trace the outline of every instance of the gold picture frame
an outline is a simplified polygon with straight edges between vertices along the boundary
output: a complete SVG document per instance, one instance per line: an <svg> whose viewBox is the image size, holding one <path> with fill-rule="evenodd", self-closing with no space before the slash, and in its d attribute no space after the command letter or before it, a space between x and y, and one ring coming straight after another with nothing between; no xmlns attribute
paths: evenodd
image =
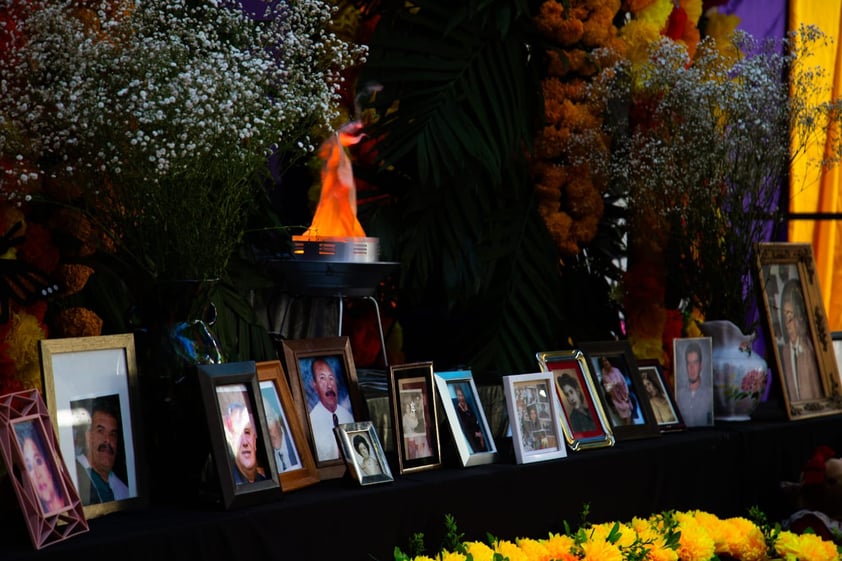
<svg viewBox="0 0 842 561"><path fill-rule="evenodd" d="M767 330L773 359L768 361L774 367L781 385L787 415L790 421L842 413L842 389L832 341L821 293L811 243L763 242L756 245L756 268Z"/></svg>
<svg viewBox="0 0 842 561"><path fill-rule="evenodd" d="M142 460L144 453L135 347L133 333L98 336L39 340L39 347L46 402L57 436L62 457L76 459L72 464L75 468L69 468L73 482L81 498L86 518L90 519L119 510L144 507L147 503L146 465ZM114 497L100 497L90 480L87 456L88 440L94 418L104 418L109 424L115 421L116 438L112 474L108 481Z"/></svg>
<svg viewBox="0 0 842 561"><path fill-rule="evenodd" d="M572 451L579 451L593 448L610 447L615 444L615 438L592 377L590 376L586 356L580 349L540 352L536 354L540 370L552 374L555 388L561 406L560 421L567 444Z"/></svg>

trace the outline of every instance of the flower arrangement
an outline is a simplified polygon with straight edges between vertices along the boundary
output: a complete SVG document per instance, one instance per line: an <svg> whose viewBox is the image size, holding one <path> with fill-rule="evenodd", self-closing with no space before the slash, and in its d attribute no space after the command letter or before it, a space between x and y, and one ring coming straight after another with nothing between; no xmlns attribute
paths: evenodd
<svg viewBox="0 0 842 561"><path fill-rule="evenodd" d="M327 29L334 8L320 0L266 2L265 13L249 14L237 0L102 0L8 1L6 43L15 47L0 62L0 155L17 164L3 167L0 183L4 199L25 204L31 200L34 183L55 203L81 210L154 280L219 278L242 238L250 211L256 206L273 155L287 159L309 153L335 125L343 71L364 59L364 49L342 40Z"/></svg>
<svg viewBox="0 0 842 561"><path fill-rule="evenodd" d="M591 85L590 93L601 101L606 114L604 131L614 140L608 159L593 151L585 156L590 170L608 176L612 183L626 186L630 212L629 231L645 238L644 245L660 244L647 252L662 255L664 270L670 270L664 300L666 306L690 312L695 309L702 318L730 320L742 328L751 327L752 310L755 305L753 274L754 245L771 237L774 226L782 220L779 197L790 166L820 134L842 118L842 100L820 104L810 104L818 87L815 76L823 70L807 66L813 43L826 40L817 28L803 27L780 42L760 42L737 30L730 44L705 36L692 50L680 42L665 38L656 41L641 60L623 59L607 67ZM826 159L817 165L834 165L842 155L842 144L836 139L829 145ZM660 235L651 235L652 224Z"/></svg>
<svg viewBox="0 0 842 561"><path fill-rule="evenodd" d="M708 561L729 559L739 561L768 561L779 559L806 561L829 561L838 559L841 552L836 545L813 534L798 534L769 527L761 514L754 512L760 518L758 523L742 517L722 519L704 511L687 511L659 513L646 518L635 518L627 523L613 522L598 524L585 524L576 531L559 534L552 533L546 538L518 538L513 541L491 538L489 542L454 540L452 531L446 548L434 556L423 555L409 556L396 547L395 561L573 561L578 560L603 561ZM453 530L451 518L449 528Z"/></svg>

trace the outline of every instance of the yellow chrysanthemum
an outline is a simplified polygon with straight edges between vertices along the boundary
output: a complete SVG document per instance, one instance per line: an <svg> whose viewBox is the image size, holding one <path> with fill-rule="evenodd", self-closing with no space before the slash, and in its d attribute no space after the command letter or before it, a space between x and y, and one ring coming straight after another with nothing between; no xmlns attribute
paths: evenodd
<svg viewBox="0 0 842 561"><path fill-rule="evenodd" d="M571 550L575 544L574 540L569 535L555 534L550 533L549 538L542 542L547 549L552 559L572 559Z"/></svg>
<svg viewBox="0 0 842 561"><path fill-rule="evenodd" d="M440 561L466 561L467 557L464 554L456 552L450 552L444 551L439 556Z"/></svg>
<svg viewBox="0 0 842 561"><path fill-rule="evenodd" d="M681 534L679 542L678 555L682 561L707 561L712 558L715 552L715 548L714 541L705 529L697 521L693 513L688 513L678 512L676 516Z"/></svg>
<svg viewBox="0 0 842 561"><path fill-rule="evenodd" d="M495 551L500 554L509 561L534 561L525 552L520 549L518 545L510 541L504 540L499 540L495 545Z"/></svg>
<svg viewBox="0 0 842 561"><path fill-rule="evenodd" d="M494 550L486 544L482 542L473 541L473 542L465 542L466 552L473 557L473 561L493 561L494 554Z"/></svg>
<svg viewBox="0 0 842 561"><path fill-rule="evenodd" d="M674 0L656 0L635 14L635 19L646 22L655 26L660 31L666 26L668 19L674 8Z"/></svg>
<svg viewBox="0 0 842 561"><path fill-rule="evenodd" d="M551 553L545 542L528 538L518 538L516 542L521 551L524 553L529 561L550 561L555 558Z"/></svg>
<svg viewBox="0 0 842 561"><path fill-rule="evenodd" d="M632 20L622 27L620 31L620 36L628 46L627 51L627 56L633 67L643 64L649 60L651 45L660 40L660 28L653 23L640 20Z"/></svg>
<svg viewBox="0 0 842 561"><path fill-rule="evenodd" d="M581 545L584 553L583 560L586 561L623 561L623 555L618 546L602 540L590 540Z"/></svg>
<svg viewBox="0 0 842 561"><path fill-rule="evenodd" d="M780 532L774 548L782 558L788 561L834 561L840 558L835 544L824 540L815 534L807 534L797 535L788 531Z"/></svg>
<svg viewBox="0 0 842 561"><path fill-rule="evenodd" d="M729 547L728 554L743 561L761 561L767 558L767 548L762 531L751 521L741 517L730 518L726 521L730 530Z"/></svg>
<svg viewBox="0 0 842 561"><path fill-rule="evenodd" d="M413 560L411 561L436 561L436 560L430 557L423 555L415 557L411 559Z"/></svg>
<svg viewBox="0 0 842 561"><path fill-rule="evenodd" d="M741 55L740 51L733 43L733 35L741 20L738 16L731 14L724 14L719 12L717 8L711 8L706 14L707 21L705 29L706 35L715 41L716 49L730 60L737 60Z"/></svg>
<svg viewBox="0 0 842 561"><path fill-rule="evenodd" d="M643 523L633 525L640 540L645 543L650 543L647 561L678 561L678 553L673 549L666 547L665 540L661 530L649 522L643 521Z"/></svg>

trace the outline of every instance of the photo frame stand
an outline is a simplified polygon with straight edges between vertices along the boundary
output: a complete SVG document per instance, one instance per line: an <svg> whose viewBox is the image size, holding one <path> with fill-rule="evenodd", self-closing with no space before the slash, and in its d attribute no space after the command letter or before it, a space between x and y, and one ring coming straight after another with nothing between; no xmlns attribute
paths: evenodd
<svg viewBox="0 0 842 561"><path fill-rule="evenodd" d="M3 458L6 471L5 477L9 479L16 495L34 547L39 549L89 531L89 526L84 513L84 508L75 489L62 459L47 407L37 390L27 390L0 396L0 454ZM12 420L30 418L42 427L46 438L45 447L51 452L51 456L55 462L62 462L57 467L58 479L63 482L66 493L67 507L54 514L44 514L39 507L36 492L29 486L24 484L25 468L21 469L17 462L14 451Z"/></svg>

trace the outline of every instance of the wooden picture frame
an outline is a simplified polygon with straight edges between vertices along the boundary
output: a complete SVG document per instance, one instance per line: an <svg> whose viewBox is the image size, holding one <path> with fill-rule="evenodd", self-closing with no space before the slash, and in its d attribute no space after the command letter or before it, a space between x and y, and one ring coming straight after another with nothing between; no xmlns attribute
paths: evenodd
<svg viewBox="0 0 842 561"><path fill-rule="evenodd" d="M628 341L618 340L616 341L598 341L584 342L579 346L588 359L589 372L593 379L613 433L618 441L642 438L657 437L661 434L648 401L640 398L645 392L634 355Z"/></svg>
<svg viewBox="0 0 842 561"><path fill-rule="evenodd" d="M286 492L319 483L318 471L305 433L301 425L280 360L256 362L256 368L272 453L282 490Z"/></svg>
<svg viewBox="0 0 842 561"><path fill-rule="evenodd" d="M46 405L37 390L26 390L0 396L0 452L25 521L32 543L36 550L72 537L89 530L83 506L62 456L51 419Z"/></svg>
<svg viewBox="0 0 842 561"><path fill-rule="evenodd" d="M207 419L211 445L211 452L219 481L223 505L227 510L280 499L282 495L277 473L272 459L272 452L262 399L257 377L257 369L254 360L230 363L197 365L198 380Z"/></svg>
<svg viewBox="0 0 842 561"><path fill-rule="evenodd" d="M320 477L324 480L342 477L347 469L333 429L336 425L365 420L364 405L358 383L349 336L339 336L281 341L286 368L294 401L302 427L305 427ZM327 378L333 377L332 381L326 381L323 390L318 390L314 382L312 369L315 364ZM320 395L324 395L329 405L325 406ZM329 416L333 414L338 416L331 422ZM324 391L331 392L336 395L326 395Z"/></svg>
<svg viewBox="0 0 842 561"><path fill-rule="evenodd" d="M645 393L642 398L648 400L660 432L671 432L684 430L685 426L671 389L665 378L662 366L657 359L639 359L638 366Z"/></svg>
<svg viewBox="0 0 842 561"><path fill-rule="evenodd" d="M686 427L712 427L715 421L712 345L712 337L686 337L673 339L673 388L675 403L678 408ZM695 379L700 380L696 388Z"/></svg>
<svg viewBox="0 0 842 561"><path fill-rule="evenodd" d="M566 441L560 422L561 413L553 376L550 372L538 372L503 376L502 381L512 435L512 440L517 464L531 463L563 458L567 455Z"/></svg>
<svg viewBox="0 0 842 561"><path fill-rule="evenodd" d="M440 439L438 429L438 410L434 381L433 362L427 361L389 366L389 398L392 409L392 418L395 449L398 459L399 473L403 474L437 468L442 466Z"/></svg>
<svg viewBox="0 0 842 561"><path fill-rule="evenodd" d="M796 420L842 413L842 390L836 358L818 280L811 243L766 242L756 244L756 267L772 352L772 363L778 375L789 420Z"/></svg>
<svg viewBox="0 0 842 561"><path fill-rule="evenodd" d="M83 504L86 518L90 519L118 510L145 506L148 501L146 486L146 466L142 460L143 440L134 337L132 333L100 336L40 340L39 346L46 401L56 431L62 457L74 459L70 473ZM111 468L107 483L101 488L113 495L99 493L92 483L93 471L88 468L92 463ZM102 451L88 453L93 446Z"/></svg>
<svg viewBox="0 0 842 561"><path fill-rule="evenodd" d="M384 452L381 442L373 425L369 420L360 422L341 424L333 429L340 444L342 453L352 476L359 484L364 486L395 481Z"/></svg>
<svg viewBox="0 0 842 561"><path fill-rule="evenodd" d="M461 464L465 467L493 463L498 459L498 452L470 369L441 372L433 372L439 396L448 421Z"/></svg>
<svg viewBox="0 0 842 561"><path fill-rule="evenodd" d="M590 374L585 354L579 349L560 351L540 352L536 354L541 371L550 373L553 377L555 387L561 410L559 415L561 425L568 447L574 451L614 446L615 438L594 382Z"/></svg>

